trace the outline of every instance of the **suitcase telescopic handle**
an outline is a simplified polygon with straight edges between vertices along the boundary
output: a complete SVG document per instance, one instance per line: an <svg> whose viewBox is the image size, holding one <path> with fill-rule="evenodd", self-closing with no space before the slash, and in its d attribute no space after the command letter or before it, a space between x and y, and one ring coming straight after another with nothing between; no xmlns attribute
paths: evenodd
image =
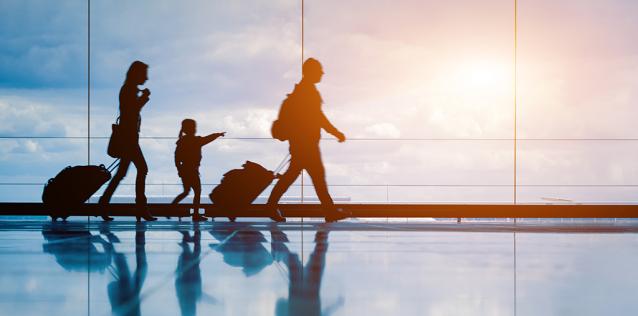
<svg viewBox="0 0 638 316"><path fill-rule="evenodd" d="M120 159L118 158L109 165L106 169L110 172L111 172L120 165Z"/></svg>
<svg viewBox="0 0 638 316"><path fill-rule="evenodd" d="M275 169L273 172L276 176L280 171L282 171L286 164L290 163L290 159L291 155L289 154L288 153Z"/></svg>

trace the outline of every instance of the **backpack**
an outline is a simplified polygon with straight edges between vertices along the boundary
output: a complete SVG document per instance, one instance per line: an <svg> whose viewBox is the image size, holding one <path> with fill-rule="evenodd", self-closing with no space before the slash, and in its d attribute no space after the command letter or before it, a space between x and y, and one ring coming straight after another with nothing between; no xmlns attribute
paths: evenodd
<svg viewBox="0 0 638 316"><path fill-rule="evenodd" d="M288 94L282 103L279 112L278 117L273 123L271 127L271 133L272 137L276 139L282 141L288 141L293 133L294 124L293 120L291 116L292 109L295 101L294 90L293 93Z"/></svg>

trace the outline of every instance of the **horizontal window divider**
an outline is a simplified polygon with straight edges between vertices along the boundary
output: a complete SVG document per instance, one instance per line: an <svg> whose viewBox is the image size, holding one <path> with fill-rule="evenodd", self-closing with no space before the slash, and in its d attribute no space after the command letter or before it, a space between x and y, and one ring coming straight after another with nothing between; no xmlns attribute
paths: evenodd
<svg viewBox="0 0 638 316"><path fill-rule="evenodd" d="M329 184L328 187L513 187L513 184ZM638 184L517 184L516 187L638 187ZM33 182L0 182L0 186L39 186L46 183L46 181L41 183ZM182 183L146 183L145 186L182 186ZM201 186L218 185L220 183L202 183ZM134 183L121 183L118 185L129 186L134 186ZM303 187L313 187L313 184L304 184ZM291 186L301 187L301 184L294 184ZM273 186L274 184L269 185Z"/></svg>
<svg viewBox="0 0 638 316"><path fill-rule="evenodd" d="M520 141L638 141L638 138L515 138L517 139L511 138L348 138L347 141L515 141L513 140ZM95 139L109 139L109 136L93 136L89 138L85 136L0 136L0 139L76 139L80 140ZM275 140L271 137L226 137L218 139L221 140ZM178 137L172 136L141 136L140 139L174 140ZM337 141L333 138L322 138L322 140Z"/></svg>

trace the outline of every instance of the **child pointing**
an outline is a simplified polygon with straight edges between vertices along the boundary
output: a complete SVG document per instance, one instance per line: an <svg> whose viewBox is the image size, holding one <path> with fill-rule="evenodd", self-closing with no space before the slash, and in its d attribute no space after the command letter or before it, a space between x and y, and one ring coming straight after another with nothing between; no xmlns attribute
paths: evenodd
<svg viewBox="0 0 638 316"><path fill-rule="evenodd" d="M177 204L188 195L191 188L194 190L192 221L205 221L208 219L199 213L199 208L201 192L201 183L199 175L199 168L202 157L201 150L204 145L208 144L216 139L225 135L225 132L219 133L215 133L205 136L196 136L196 122L191 119L184 119L182 122L178 140L176 143L175 158L175 164L178 170L178 174L182 180L184 191L173 200L172 204Z"/></svg>

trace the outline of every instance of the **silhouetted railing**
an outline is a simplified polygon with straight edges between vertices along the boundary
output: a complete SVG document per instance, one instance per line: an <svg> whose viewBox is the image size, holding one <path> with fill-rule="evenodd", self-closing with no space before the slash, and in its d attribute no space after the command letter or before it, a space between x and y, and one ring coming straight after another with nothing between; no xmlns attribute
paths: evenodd
<svg viewBox="0 0 638 316"><path fill-rule="evenodd" d="M350 189L367 188L373 188L377 190L367 195L375 195L374 199L366 200L372 202L398 203L407 201L406 199L396 198L401 188L421 188L425 189L474 188L500 189L527 188L572 188L631 189L638 188L638 184L589 183L577 184L542 183L530 184L496 183L498 184L463 183L352 183L338 184L329 184L330 188ZM443 142L454 142L458 141L467 142L505 142L514 141L513 138L414 138L407 137L399 138L365 138L349 138L348 141L361 142L420 142L424 141ZM517 142L636 142L638 138L517 138ZM55 174L46 174L42 182L24 182L12 181L0 182L0 187L4 188L17 187L31 187L35 188L42 187L48 179ZM150 188L160 188L168 197L181 188L181 183L173 182L163 182L161 183L146 183ZM70 139L87 140L86 136L0 136L0 139ZM227 137L218 141L237 140L252 140L274 142L271 137ZM175 140L176 136L142 136L141 139L165 140ZM310 183L301 184L297 183L293 187L302 188L309 191L311 196L314 192ZM203 192L206 196L208 190L219 183L201 183L204 187ZM432 203L430 199L407 199L411 202ZM543 201L548 204L572 203L572 201L557 201ZM612 203L619 203L634 204L628 199L619 201L608 201ZM94 136L90 139L108 140L108 136ZM350 202L365 202L367 201L354 198ZM123 186L130 187L133 183L122 183ZM325 138L326 141L336 141L332 138ZM584 204L588 201L575 201ZM307 200L310 196L302 195ZM34 196L34 199L39 199L39 196ZM301 195L296 195L301 199Z"/></svg>

